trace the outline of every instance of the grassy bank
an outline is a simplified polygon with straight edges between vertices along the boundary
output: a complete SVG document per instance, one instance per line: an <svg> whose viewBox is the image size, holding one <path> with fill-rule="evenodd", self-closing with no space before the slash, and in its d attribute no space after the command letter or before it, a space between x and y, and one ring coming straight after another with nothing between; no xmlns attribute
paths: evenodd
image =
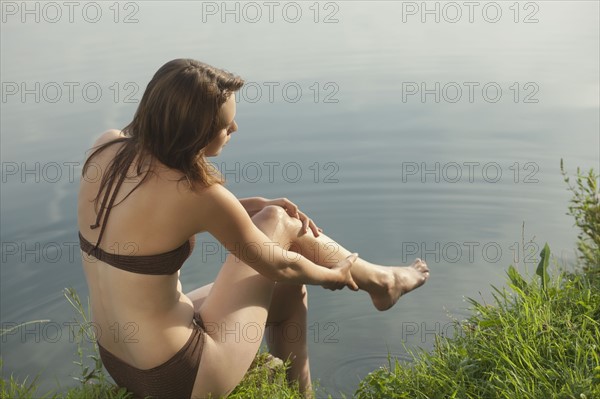
<svg viewBox="0 0 600 399"><path fill-rule="evenodd" d="M486 304L470 299L474 314L467 320L454 323L458 335L450 339L437 336L433 352L413 351L414 362L406 366L396 360L367 376L361 383L355 397L359 399L374 398L492 398L520 399L533 398L545 399L556 398L600 398L600 195L598 189L598 177L593 170L583 175L578 168L574 184L565 172L561 161L561 169L566 183L573 194L568 213L573 216L580 231L577 244L579 255L578 271L571 273L562 271L549 276L550 252L547 246L542 251L535 278L527 282L511 265L508 270L507 288L494 289L494 303Z"/></svg>
<svg viewBox="0 0 600 399"><path fill-rule="evenodd" d="M516 398L522 399L531 398L600 398L600 287L582 274L561 274L543 284L541 278L527 283L512 267L509 271L509 289L495 289L495 303L484 304L471 300L475 314L466 321L457 322L456 329L461 333L450 339L437 337L434 351L414 353L414 363L405 366L395 361L387 367L374 371L361 382L356 397L361 399L372 398Z"/></svg>
<svg viewBox="0 0 600 399"><path fill-rule="evenodd" d="M354 395L357 399L376 398L534 398L544 399L555 398L600 399L600 195L598 189L598 176L592 171L584 175L579 170L573 183L563 170L564 178L573 195L568 211L580 229L577 245L579 256L576 272L559 271L550 273L552 263L550 249L546 246L540 255L540 261L535 278L523 278L512 265L508 268L506 288L494 289L494 302L489 304L470 300L473 310L470 319L455 322L457 334L453 338L437 337L434 350L430 352L420 350L413 352L413 361L407 364L391 358L388 365L372 372L363 380ZM64 393L38 393L36 381L17 381L12 378L0 380L1 398L128 398L128 394L112 385L103 371L96 352L86 353L79 340L76 363L81 367L80 385ZM269 359L262 353L230 398L300 398L298 391L285 382L285 367L268 365ZM81 325L85 325L87 313L72 291L65 294L81 316ZM80 337L87 332L80 330L72 332Z"/></svg>

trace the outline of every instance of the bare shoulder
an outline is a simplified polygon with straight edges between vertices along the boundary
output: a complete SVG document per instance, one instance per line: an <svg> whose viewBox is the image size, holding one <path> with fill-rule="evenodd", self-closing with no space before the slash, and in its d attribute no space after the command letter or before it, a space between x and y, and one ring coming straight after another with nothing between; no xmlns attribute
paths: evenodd
<svg viewBox="0 0 600 399"><path fill-rule="evenodd" d="M238 199L226 188L220 184L212 184L214 185L190 192L186 196L186 207L189 211L190 220L194 223L197 229L203 231L212 231L216 224L227 224L228 215L239 215L245 212Z"/></svg>
<svg viewBox="0 0 600 399"><path fill-rule="evenodd" d="M204 187L193 191L189 191L188 199L192 202L196 204L200 203L204 205L201 209L206 209L209 213L217 211L223 207L234 206L239 203L236 197L226 188L220 184L214 184L207 187Z"/></svg>
<svg viewBox="0 0 600 399"><path fill-rule="evenodd" d="M113 129L109 129L101 134L95 142L94 141L93 147L96 147L115 139L123 137L125 137L121 130Z"/></svg>
<svg viewBox="0 0 600 399"><path fill-rule="evenodd" d="M114 129L109 129L101 134L94 142L91 146L86 152L86 161L88 161L90 156L103 145L108 143L118 138L126 137L120 130ZM119 147L117 146L108 146L107 151L103 150L100 154L96 154L95 157L94 163L101 164L109 159L110 156L114 155L114 151Z"/></svg>

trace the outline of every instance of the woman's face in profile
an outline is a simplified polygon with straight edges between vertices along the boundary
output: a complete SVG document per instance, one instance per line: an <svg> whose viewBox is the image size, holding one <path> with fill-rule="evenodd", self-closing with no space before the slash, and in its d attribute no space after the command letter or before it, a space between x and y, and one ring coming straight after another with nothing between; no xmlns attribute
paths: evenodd
<svg viewBox="0 0 600 399"><path fill-rule="evenodd" d="M226 126L220 129L218 133L215 137L205 148L205 156L215 156L219 155L222 149L231 138L231 134L236 131L238 127L235 121L236 110L235 93L231 93L231 94L225 103L220 108L219 120L222 121L221 126Z"/></svg>

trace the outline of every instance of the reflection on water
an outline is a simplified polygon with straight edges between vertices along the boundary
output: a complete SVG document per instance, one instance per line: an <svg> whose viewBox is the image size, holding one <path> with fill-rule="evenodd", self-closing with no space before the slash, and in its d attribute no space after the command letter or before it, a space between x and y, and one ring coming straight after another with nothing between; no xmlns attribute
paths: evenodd
<svg viewBox="0 0 600 399"><path fill-rule="evenodd" d="M2 329L27 320L50 319L54 324L31 325L1 339L4 373L22 377L41 373L42 389L71 385L75 347L67 332L73 313L62 296L62 287L73 286L84 298L87 292L79 258L75 212L78 176L85 151L100 132L111 127L122 127L129 121L153 72L167 60L181 56L200 59L243 75L248 82L237 98L239 132L215 162L226 175L229 188L238 196L288 197L300 205L327 233L363 257L384 264L410 263L416 256L426 259L432 271L431 281L387 312L376 312L365 293L331 292L310 286L309 343L312 373L326 391L352 393L360 377L386 363L388 354L404 359L406 348L431 348L433 332L444 332L450 317L466 317L465 296L489 299L490 284L501 285L509 263L529 271L545 241L563 261L572 260L575 234L570 218L565 215L569 195L559 174L559 159L564 158L567 169L598 167L598 4L594 2L554 2L500 3L500 20L476 7L471 23L463 6L461 19L451 23L455 11L436 2L427 3L439 16L439 24L415 2L359 2L297 3L302 12L294 23L293 4L280 2L270 22L267 9L259 3L262 19L252 22L254 9L231 2L232 14L223 13L221 2L136 2L134 8L111 9L103 2L101 19L92 24L80 14L52 23L51 9L40 10L40 21L18 10L3 14L1 67L2 71L2 226L1 309ZM201 233L198 247L181 272L185 291L214 280L225 253L212 251L214 239ZM138 22L123 23L128 15Z"/></svg>

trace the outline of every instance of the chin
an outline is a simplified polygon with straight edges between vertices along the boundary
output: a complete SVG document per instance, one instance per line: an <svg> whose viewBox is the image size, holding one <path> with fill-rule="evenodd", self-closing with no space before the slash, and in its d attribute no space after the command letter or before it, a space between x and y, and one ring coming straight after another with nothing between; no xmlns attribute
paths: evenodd
<svg viewBox="0 0 600 399"><path fill-rule="evenodd" d="M219 155L220 155L220 154L222 150L223 149L220 149L214 152L208 153L210 154L205 154L206 157L215 157Z"/></svg>

